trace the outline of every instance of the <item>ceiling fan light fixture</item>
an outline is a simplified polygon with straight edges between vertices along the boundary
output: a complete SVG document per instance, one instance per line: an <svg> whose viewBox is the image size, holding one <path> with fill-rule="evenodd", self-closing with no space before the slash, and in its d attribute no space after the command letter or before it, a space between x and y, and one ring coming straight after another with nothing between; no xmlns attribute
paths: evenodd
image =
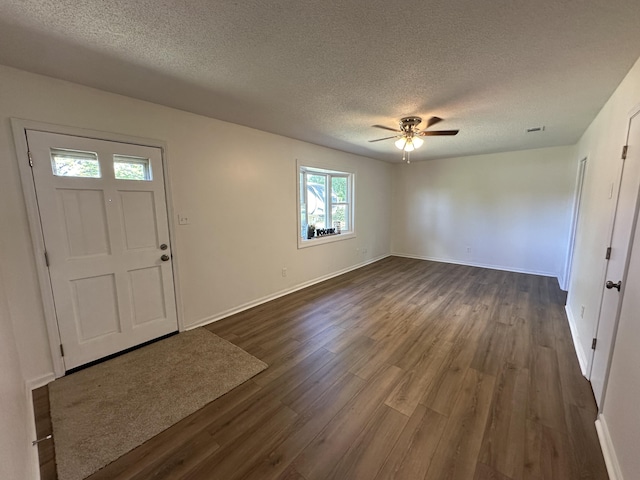
<svg viewBox="0 0 640 480"><path fill-rule="evenodd" d="M395 142L395 146L399 149L408 152L410 152L418 148L423 145L424 141L420 138L416 137L404 136Z"/></svg>
<svg viewBox="0 0 640 480"><path fill-rule="evenodd" d="M403 159L410 163L409 159L410 153L424 144L423 136L452 136L457 134L460 130L425 130L428 128L442 121L442 118L433 116L427 122L426 128L422 130L417 127L422 121L421 117L413 116L401 118L399 124L399 129L389 127L382 125L372 125L374 127L397 133L395 135L377 139L369 140L369 142L375 142L393 139L397 139L394 143L397 148L403 151Z"/></svg>
<svg viewBox="0 0 640 480"><path fill-rule="evenodd" d="M402 137L395 141L395 143L394 143L397 148L401 150L406 150L405 146L406 147L408 143L406 137Z"/></svg>

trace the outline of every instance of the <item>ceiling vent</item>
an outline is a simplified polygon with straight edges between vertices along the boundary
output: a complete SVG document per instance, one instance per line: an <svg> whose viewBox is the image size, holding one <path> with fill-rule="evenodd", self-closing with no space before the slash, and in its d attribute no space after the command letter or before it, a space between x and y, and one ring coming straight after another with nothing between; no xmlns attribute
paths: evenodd
<svg viewBox="0 0 640 480"><path fill-rule="evenodd" d="M527 133L540 132L544 131L545 130L545 126L537 126L539 127L535 127L527 128L526 131Z"/></svg>

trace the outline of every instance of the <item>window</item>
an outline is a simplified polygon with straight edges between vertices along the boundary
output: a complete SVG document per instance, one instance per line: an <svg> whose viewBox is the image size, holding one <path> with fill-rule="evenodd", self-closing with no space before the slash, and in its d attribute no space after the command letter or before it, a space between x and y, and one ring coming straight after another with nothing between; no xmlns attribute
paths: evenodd
<svg viewBox="0 0 640 480"><path fill-rule="evenodd" d="M331 170L300 165L298 166L299 174L299 247L351 237L354 233L353 208L353 173Z"/></svg>
<svg viewBox="0 0 640 480"><path fill-rule="evenodd" d="M52 148L51 153L52 168L54 176L89 178L103 178L97 153L57 148ZM150 162L148 158L137 157L121 155L113 155L113 166L115 179L124 180L152 181L152 176Z"/></svg>
<svg viewBox="0 0 640 480"><path fill-rule="evenodd" d="M151 171L149 161L147 158L134 157L121 155L114 155L114 174L116 179L127 180L150 181L152 180Z"/></svg>
<svg viewBox="0 0 640 480"><path fill-rule="evenodd" d="M56 176L92 178L100 178L101 174L99 161L96 153L63 149L51 149L51 157L53 174Z"/></svg>

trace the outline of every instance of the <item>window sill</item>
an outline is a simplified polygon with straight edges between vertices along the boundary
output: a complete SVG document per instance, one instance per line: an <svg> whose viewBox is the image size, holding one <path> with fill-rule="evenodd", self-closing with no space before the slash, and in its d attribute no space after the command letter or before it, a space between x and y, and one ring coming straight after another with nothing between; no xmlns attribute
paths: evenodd
<svg viewBox="0 0 640 480"><path fill-rule="evenodd" d="M315 237L311 239L306 239L298 238L298 249L310 247L349 239L357 237L356 236L355 232L348 232L344 233L323 236L319 237Z"/></svg>

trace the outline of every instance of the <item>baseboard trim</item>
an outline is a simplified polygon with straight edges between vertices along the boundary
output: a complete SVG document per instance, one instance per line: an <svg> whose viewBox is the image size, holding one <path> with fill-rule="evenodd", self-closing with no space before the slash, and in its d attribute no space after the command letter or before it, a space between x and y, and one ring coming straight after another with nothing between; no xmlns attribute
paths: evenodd
<svg viewBox="0 0 640 480"><path fill-rule="evenodd" d="M569 288L568 284L567 277L564 273L562 273L558 275L558 279L559 285L561 290L567 292Z"/></svg>
<svg viewBox="0 0 640 480"><path fill-rule="evenodd" d="M185 327L185 330L190 330L204 326L249 309L303 289L360 268L379 261L392 255L390 254L385 254L369 260L311 280L260 298L229 309L213 316L207 317Z"/></svg>
<svg viewBox="0 0 640 480"><path fill-rule="evenodd" d="M583 376L588 379L588 362L587 357L582 347L582 346L573 314L568 303L565 307L565 311L567 316L572 338L574 346L577 356L581 370Z"/></svg>
<svg viewBox="0 0 640 480"><path fill-rule="evenodd" d="M517 273L522 273L542 276L559 278L559 274L552 272L537 271L522 269L479 263L462 261L458 260L416 255L396 252L392 252L390 256L394 256L445 263L454 264L474 267L485 268L494 270L507 271Z"/></svg>
<svg viewBox="0 0 640 480"><path fill-rule="evenodd" d="M607 424L604 416L600 414L595 422L596 429L608 473L610 480L624 480L611 438L609 432Z"/></svg>

